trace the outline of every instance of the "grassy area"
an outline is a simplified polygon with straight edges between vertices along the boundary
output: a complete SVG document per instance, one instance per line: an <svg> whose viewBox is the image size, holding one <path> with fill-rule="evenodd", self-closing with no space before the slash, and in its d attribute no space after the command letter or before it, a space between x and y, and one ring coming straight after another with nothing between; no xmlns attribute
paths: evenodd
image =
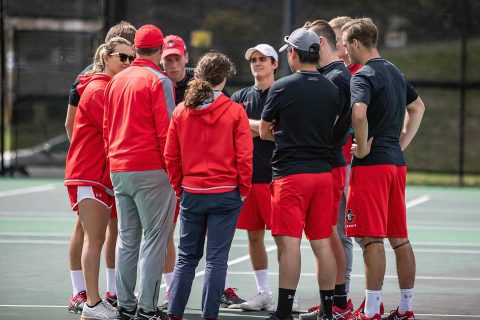
<svg viewBox="0 0 480 320"><path fill-rule="evenodd" d="M431 173L421 172L408 172L407 179L407 185L420 185L443 186L459 186L460 184L459 178L458 174ZM475 175L469 174L464 176L464 186L471 187L480 187L480 175Z"/></svg>

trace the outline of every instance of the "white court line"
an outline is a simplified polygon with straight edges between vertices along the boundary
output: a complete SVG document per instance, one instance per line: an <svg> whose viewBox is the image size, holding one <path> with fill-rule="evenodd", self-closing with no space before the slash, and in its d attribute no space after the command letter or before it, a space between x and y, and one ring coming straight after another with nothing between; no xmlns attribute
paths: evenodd
<svg viewBox="0 0 480 320"><path fill-rule="evenodd" d="M47 191L55 189L57 187L53 184L45 184L47 185L43 185L37 186L24 188L11 190L7 191L0 191L0 197L4 197L21 195L25 194L32 193Z"/></svg>
<svg viewBox="0 0 480 320"><path fill-rule="evenodd" d="M17 308L66 308L66 305L0 305L1 307L10 308L8 307ZM426 314L416 313L416 316L444 317L467 318L480 318L480 315L460 315L438 314ZM237 317L260 318L265 318L265 315L260 315L242 314L236 313L220 312L218 316L227 317ZM190 315L197 314L201 314L201 311L194 310L190 310L186 309L185 315Z"/></svg>
<svg viewBox="0 0 480 320"><path fill-rule="evenodd" d="M416 276L415 279L418 280L433 280L456 281L480 281L480 278L466 277L458 277L424 276ZM234 275L254 275L254 272L249 271L243 272L245 271L228 271L229 274ZM301 276L306 277L317 277L316 273L301 273ZM385 279L391 279L396 280L398 279L397 275L385 275ZM351 274L351 278L365 278L365 275L359 274ZM269 275L273 276L277 276L280 274L277 272L268 272Z"/></svg>
<svg viewBox="0 0 480 320"><path fill-rule="evenodd" d="M228 267L229 266L237 264L244 261L250 260L250 255L248 254L229 261L227 263ZM274 251L278 248L275 246L270 246L265 248L267 253L273 251ZM200 271L195 274L195 278L196 278L205 274L205 270L201 270L203 271ZM164 288L166 284L162 284L160 288Z"/></svg>
<svg viewBox="0 0 480 320"><path fill-rule="evenodd" d="M406 208L408 209L416 206L426 202L430 200L430 195L426 195L419 197L407 202L406 204Z"/></svg>

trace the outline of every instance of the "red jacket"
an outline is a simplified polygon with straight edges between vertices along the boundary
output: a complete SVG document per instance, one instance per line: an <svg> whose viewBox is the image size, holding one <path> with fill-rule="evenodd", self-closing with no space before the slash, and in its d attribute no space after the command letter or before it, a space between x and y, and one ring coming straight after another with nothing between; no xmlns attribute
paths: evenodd
<svg viewBox="0 0 480 320"><path fill-rule="evenodd" d="M170 79L151 61L138 57L129 67L113 77L106 89L105 96L104 131L105 146L109 157L111 172L158 170L164 168L164 161L163 156L169 121L169 114L175 107L174 87Z"/></svg>
<svg viewBox="0 0 480 320"><path fill-rule="evenodd" d="M222 94L205 108L199 109L186 108L183 102L178 105L173 114L168 133L165 155L167 170L173 188L179 197L183 189L192 193L223 193L233 190L238 187L241 196L246 197L251 187L253 142L247 115L242 105L234 102L229 98Z"/></svg>
<svg viewBox="0 0 480 320"><path fill-rule="evenodd" d="M79 84L76 89L81 96L75 117L72 139L67 156L65 174L65 185L70 186L92 186L112 188L109 173L102 134L102 128L104 108L104 96L105 88L110 80L110 77L104 74L87 75L79 76Z"/></svg>

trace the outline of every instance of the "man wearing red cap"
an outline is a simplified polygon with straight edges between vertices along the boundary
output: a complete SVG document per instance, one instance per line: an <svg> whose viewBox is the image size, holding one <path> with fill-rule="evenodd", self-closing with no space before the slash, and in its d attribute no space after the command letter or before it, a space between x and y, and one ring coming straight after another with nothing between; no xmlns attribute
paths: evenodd
<svg viewBox="0 0 480 320"><path fill-rule="evenodd" d="M119 235L117 246L117 271L116 278L118 302L118 320L129 319L136 315L135 319L160 319L163 313L157 308L157 304L167 243L172 226L176 200L165 170L164 151L170 116L175 106L174 94L172 82L158 67L161 59L163 44L163 34L157 26L146 25L137 30L134 42L137 58L129 68L118 74L107 86L105 94L104 136L118 211ZM134 294L137 276L137 264L140 260L138 271L139 280L138 299ZM143 233L145 241L141 249L139 249Z"/></svg>
<svg viewBox="0 0 480 320"><path fill-rule="evenodd" d="M194 76L194 68L185 67L189 59L186 45L182 38L176 35L170 35L165 37L163 43L164 47L162 53L161 63L165 72L175 85L175 105L177 105L184 100L184 96L189 82ZM173 239L173 235L179 212L179 206L177 205L174 218L174 225L168 239L166 262L165 263L163 273L163 277L166 288L166 294L164 302L161 307L163 309L167 309L169 300L169 290L173 279L173 275L176 259L176 254L175 245Z"/></svg>

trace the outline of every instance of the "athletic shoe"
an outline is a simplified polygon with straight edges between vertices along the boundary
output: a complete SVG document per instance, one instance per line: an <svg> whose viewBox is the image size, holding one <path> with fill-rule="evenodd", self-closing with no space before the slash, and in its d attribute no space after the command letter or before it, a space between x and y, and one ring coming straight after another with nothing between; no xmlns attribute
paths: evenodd
<svg viewBox="0 0 480 320"><path fill-rule="evenodd" d="M117 295L115 294L109 293L111 292L106 292L105 301L109 303L109 304L115 308L117 308Z"/></svg>
<svg viewBox="0 0 480 320"><path fill-rule="evenodd" d="M116 320L133 320L135 316L136 312L136 309L130 310L130 311L125 309L121 307L118 307L117 312L115 319Z"/></svg>
<svg viewBox="0 0 480 320"><path fill-rule="evenodd" d="M246 301L237 296L236 291L238 290L235 288L227 288L223 293L221 297L221 306L225 308L234 309L240 309L240 305Z"/></svg>
<svg viewBox="0 0 480 320"><path fill-rule="evenodd" d="M315 319L320 318L324 315L322 314L320 314L320 309L318 308L310 312L301 314L299 316L299 320L317 320Z"/></svg>
<svg viewBox="0 0 480 320"><path fill-rule="evenodd" d="M337 306L333 306L332 309L332 313L334 317L335 320L346 320L350 318L353 314L353 310L347 309L349 308L343 309L342 309Z"/></svg>
<svg viewBox="0 0 480 320"><path fill-rule="evenodd" d="M352 314L350 318L347 319L350 320L381 320L381 315L379 314L373 315L375 316L371 318L366 316L363 312L364 311L357 311L353 314Z"/></svg>
<svg viewBox="0 0 480 320"><path fill-rule="evenodd" d="M85 302L85 304L83 308L81 318L86 319L111 320L116 318L117 310L108 303L104 301L100 301L97 305L93 307L89 307Z"/></svg>
<svg viewBox="0 0 480 320"><path fill-rule="evenodd" d="M168 318L168 316L164 313L158 307L156 311L149 312L145 312L141 309L139 309L134 319L135 320L167 320Z"/></svg>
<svg viewBox="0 0 480 320"><path fill-rule="evenodd" d="M170 320L183 320L183 317L181 316L177 316L169 314L167 319Z"/></svg>
<svg viewBox="0 0 480 320"><path fill-rule="evenodd" d="M292 306L292 313L294 313L299 314L301 312L300 307L299 299L296 293L294 296L294 298Z"/></svg>
<svg viewBox="0 0 480 320"><path fill-rule="evenodd" d="M81 291L76 295L71 297L71 299L69 302L68 307L67 307L69 312L74 313L81 313L85 304L87 300L86 291Z"/></svg>
<svg viewBox="0 0 480 320"><path fill-rule="evenodd" d="M388 315L387 320L415 320L415 317L413 311L407 311L403 314L399 314L398 310L398 306L397 309L390 312L389 317Z"/></svg>
<svg viewBox="0 0 480 320"><path fill-rule="evenodd" d="M163 303L160 307L160 309L165 310L169 309L168 308L169 298L169 290L167 291L166 292L165 298Z"/></svg>
<svg viewBox="0 0 480 320"><path fill-rule="evenodd" d="M281 318L278 316L277 316L275 312L273 313L268 314L271 315L265 320L293 320L293 316L291 315L290 315L286 318Z"/></svg>
<svg viewBox="0 0 480 320"><path fill-rule="evenodd" d="M272 295L272 293L270 292L259 291L258 293L247 301L243 303L240 304L240 308L243 310L250 311L262 311L260 310L273 311L274 309L274 303Z"/></svg>
<svg viewBox="0 0 480 320"><path fill-rule="evenodd" d="M364 298L361 304L355 312L355 313L358 312L363 312L363 310L365 306L365 298ZM380 315L383 315L384 313L384 307L383 302L381 302L380 307Z"/></svg>
<svg viewBox="0 0 480 320"><path fill-rule="evenodd" d="M330 317L329 317L325 314L324 314L316 319L321 320L337 320L337 318L333 315ZM340 319L339 317L338 319Z"/></svg>

